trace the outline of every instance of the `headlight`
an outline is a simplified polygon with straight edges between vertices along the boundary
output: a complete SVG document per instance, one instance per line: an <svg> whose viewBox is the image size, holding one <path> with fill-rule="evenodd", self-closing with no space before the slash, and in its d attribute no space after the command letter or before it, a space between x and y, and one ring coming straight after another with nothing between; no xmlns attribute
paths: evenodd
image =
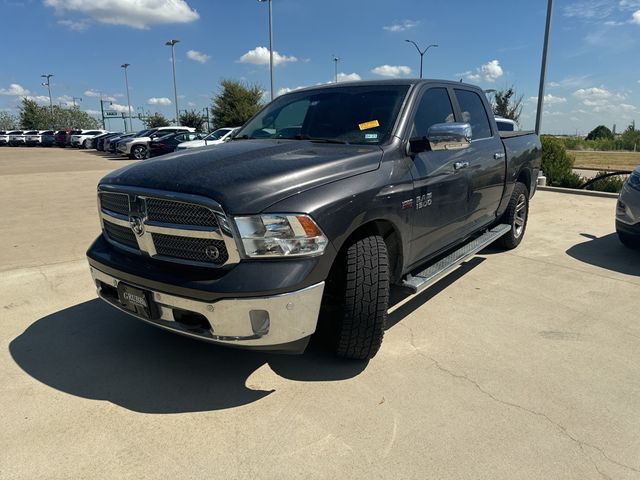
<svg viewBox="0 0 640 480"><path fill-rule="evenodd" d="M637 190L640 190L640 173L636 171L634 171L630 176L628 181L628 185L633 188Z"/></svg>
<svg viewBox="0 0 640 480"><path fill-rule="evenodd" d="M328 242L326 237L311 217L300 214L264 214L264 215L245 217L234 217L246 256L251 258L297 256L311 256L323 254Z"/></svg>

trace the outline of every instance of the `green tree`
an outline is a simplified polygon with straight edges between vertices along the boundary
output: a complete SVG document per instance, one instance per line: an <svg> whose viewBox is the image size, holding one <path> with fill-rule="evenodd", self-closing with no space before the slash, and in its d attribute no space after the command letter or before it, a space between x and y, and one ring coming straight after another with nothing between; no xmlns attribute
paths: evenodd
<svg viewBox="0 0 640 480"><path fill-rule="evenodd" d="M261 88L257 85L247 85L234 80L226 79L220 82L221 88L221 92L214 97L212 110L213 118L213 128L233 127L242 125L260 110L262 106L261 100L263 92Z"/></svg>
<svg viewBox="0 0 640 480"><path fill-rule="evenodd" d="M0 111L0 130L12 130L18 128L18 120L15 115L11 114L10 112L4 111Z"/></svg>
<svg viewBox="0 0 640 480"><path fill-rule="evenodd" d="M607 140L613 140L614 136L611 130L607 127L603 125L599 125L588 134L586 138L587 141L592 140L606 139Z"/></svg>
<svg viewBox="0 0 640 480"><path fill-rule="evenodd" d="M96 119L85 112L80 110L77 106L68 108L54 105L52 109L48 106L44 106L38 105L35 101L24 97L20 107L20 123L23 128L28 129L46 129L50 128L59 129L69 128L88 129L95 129L100 127L100 122Z"/></svg>
<svg viewBox="0 0 640 480"><path fill-rule="evenodd" d="M635 123L629 125L622 135L621 138L622 147L627 150L636 151L640 149L640 130L635 129Z"/></svg>
<svg viewBox="0 0 640 480"><path fill-rule="evenodd" d="M204 126L206 122L206 117L199 113L194 110L186 111L181 114L179 118L180 120L180 125L194 128L198 131L203 131Z"/></svg>
<svg viewBox="0 0 640 480"><path fill-rule="evenodd" d="M523 95L518 96L513 86L512 86L506 90L497 90L494 94L493 111L495 115L514 120L518 123L522 112Z"/></svg>
<svg viewBox="0 0 640 480"><path fill-rule="evenodd" d="M145 125L149 128L154 128L166 126L169 126L169 122L167 118L159 112L155 112L144 120Z"/></svg>
<svg viewBox="0 0 640 480"><path fill-rule="evenodd" d="M574 158L568 154L562 141L544 134L541 138L542 148L542 169L547 179L548 184L554 186L561 186L576 187L580 182L580 177L573 173Z"/></svg>

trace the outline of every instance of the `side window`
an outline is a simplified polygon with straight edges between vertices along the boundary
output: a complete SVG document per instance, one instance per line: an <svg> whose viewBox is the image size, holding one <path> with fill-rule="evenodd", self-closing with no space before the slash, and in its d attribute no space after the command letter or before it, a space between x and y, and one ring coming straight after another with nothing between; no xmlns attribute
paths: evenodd
<svg viewBox="0 0 640 480"><path fill-rule="evenodd" d="M452 105L446 88L431 88L424 93L421 99L415 114L411 136L413 138L426 136L429 128L433 125L439 123L450 123L455 121Z"/></svg>
<svg viewBox="0 0 640 480"><path fill-rule="evenodd" d="M461 90L457 89L455 90L462 115L462 121L470 124L472 128L472 140L487 138L492 136L490 124L487 115L484 105L480 97L474 92L466 90Z"/></svg>

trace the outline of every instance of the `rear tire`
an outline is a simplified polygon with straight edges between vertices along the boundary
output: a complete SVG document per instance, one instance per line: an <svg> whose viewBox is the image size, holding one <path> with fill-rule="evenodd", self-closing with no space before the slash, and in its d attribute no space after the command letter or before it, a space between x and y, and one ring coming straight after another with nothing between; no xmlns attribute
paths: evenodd
<svg viewBox="0 0 640 480"><path fill-rule="evenodd" d="M373 358L379 350L384 336L389 298L389 273L387 249L384 240L378 236L369 236L353 242L348 248L342 259L337 259L342 263L335 273L341 277L337 279L337 284L341 286L341 306L335 311L334 330L333 338L336 354L344 358L364 360Z"/></svg>
<svg viewBox="0 0 640 480"><path fill-rule="evenodd" d="M508 233L496 241L496 245L506 250L510 250L515 248L519 245L523 238L525 233L528 220L529 206L529 193L526 187L523 183L516 183L509 203L500 223L512 226Z"/></svg>

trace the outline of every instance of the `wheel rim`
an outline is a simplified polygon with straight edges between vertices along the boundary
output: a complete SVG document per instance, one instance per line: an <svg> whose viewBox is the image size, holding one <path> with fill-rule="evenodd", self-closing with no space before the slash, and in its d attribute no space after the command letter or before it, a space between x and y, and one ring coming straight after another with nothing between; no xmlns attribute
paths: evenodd
<svg viewBox="0 0 640 480"><path fill-rule="evenodd" d="M136 147L134 150L134 157L137 159L141 159L144 157L143 148L139 147Z"/></svg>
<svg viewBox="0 0 640 480"><path fill-rule="evenodd" d="M524 194L521 194L518 198L517 202L514 216L513 225L514 237L519 238L522 234L525 227L527 215L527 209L526 198Z"/></svg>

